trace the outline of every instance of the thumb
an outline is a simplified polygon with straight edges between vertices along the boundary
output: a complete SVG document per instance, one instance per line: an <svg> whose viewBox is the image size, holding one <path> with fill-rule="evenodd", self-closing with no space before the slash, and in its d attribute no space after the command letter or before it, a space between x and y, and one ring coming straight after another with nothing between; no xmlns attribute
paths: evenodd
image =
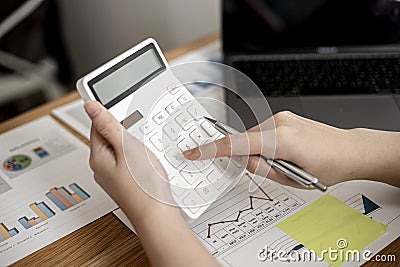
<svg viewBox="0 0 400 267"><path fill-rule="evenodd" d="M99 102L95 101L87 101L84 105L85 110L91 119L93 126L102 137L112 145L115 151L122 151L122 126Z"/></svg>

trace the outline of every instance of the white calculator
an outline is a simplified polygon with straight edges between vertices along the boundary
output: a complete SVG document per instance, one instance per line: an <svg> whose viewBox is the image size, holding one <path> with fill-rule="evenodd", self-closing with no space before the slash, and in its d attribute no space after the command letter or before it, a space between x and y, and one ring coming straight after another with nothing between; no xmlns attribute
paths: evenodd
<svg viewBox="0 0 400 267"><path fill-rule="evenodd" d="M201 144L221 138L222 134L202 117L206 116L211 117L208 113L186 88L178 81L154 39L147 39L86 75L77 82L77 89L84 100L96 100L103 104L118 121L122 122L128 132L143 142L158 158L168 174L173 197L188 218L192 220L197 218L218 198L237 183L245 172L245 166L227 158L199 161L188 161L182 156L181 152L195 147Z"/></svg>

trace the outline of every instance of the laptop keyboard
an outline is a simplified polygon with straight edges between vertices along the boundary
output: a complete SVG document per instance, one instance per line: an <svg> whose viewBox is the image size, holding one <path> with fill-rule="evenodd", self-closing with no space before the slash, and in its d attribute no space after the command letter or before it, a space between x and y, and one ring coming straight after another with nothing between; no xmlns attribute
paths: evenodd
<svg viewBox="0 0 400 267"><path fill-rule="evenodd" d="M282 60L273 60L241 61L235 62L231 65L249 76L258 86L266 96L285 96L308 95L351 94L387 94L391 93L400 94L400 58L392 57L378 57L376 58L356 58L324 59Z"/></svg>

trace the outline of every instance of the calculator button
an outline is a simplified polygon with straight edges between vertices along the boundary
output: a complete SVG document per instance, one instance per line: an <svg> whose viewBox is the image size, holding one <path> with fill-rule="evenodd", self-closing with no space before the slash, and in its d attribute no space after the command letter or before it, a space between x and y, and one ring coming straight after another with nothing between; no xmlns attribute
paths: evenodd
<svg viewBox="0 0 400 267"><path fill-rule="evenodd" d="M187 138L185 138L181 140L178 144L178 148L182 151L184 151L192 149L196 147L197 147L196 143L194 143L191 139Z"/></svg>
<svg viewBox="0 0 400 267"><path fill-rule="evenodd" d="M166 123L166 124L163 128L163 132L167 135L170 140L174 141L178 139L179 135L179 125L174 121L173 121Z"/></svg>
<svg viewBox="0 0 400 267"><path fill-rule="evenodd" d="M188 160L183 157L182 152L196 147L198 146L189 138L185 138L181 140L180 140L177 146L177 148L181 151L179 152L178 152L182 158L185 163L184 165L180 166L180 170L181 169L186 172L200 172L201 169L196 165L197 163L196 161L192 161Z"/></svg>
<svg viewBox="0 0 400 267"><path fill-rule="evenodd" d="M174 95L178 92L179 92L182 86L182 85L177 84L173 84L167 87L168 92Z"/></svg>
<svg viewBox="0 0 400 267"><path fill-rule="evenodd" d="M197 145L200 145L204 139L205 139L201 133L198 128L195 128L189 135Z"/></svg>
<svg viewBox="0 0 400 267"><path fill-rule="evenodd" d="M223 172L229 175L234 172L236 172L239 170L244 169L244 167L242 166L237 165L233 163L232 164L232 160L226 157L221 157L223 158L218 158L214 160L215 165Z"/></svg>
<svg viewBox="0 0 400 267"><path fill-rule="evenodd" d="M218 158L214 160L214 162L220 170L224 172L227 168L229 164L229 159L225 157L221 158Z"/></svg>
<svg viewBox="0 0 400 267"><path fill-rule="evenodd" d="M200 198L196 192L192 191L183 199L183 204L190 210L194 213L195 213L201 208L198 206L204 203L202 199Z"/></svg>
<svg viewBox="0 0 400 267"><path fill-rule="evenodd" d="M155 148L159 151L160 151L160 152L164 150L163 142L162 137L160 134L157 133L155 134L154 135L150 137L150 141Z"/></svg>
<svg viewBox="0 0 400 267"><path fill-rule="evenodd" d="M178 197L182 195L183 193L187 191L187 188L182 187L181 183L177 181L172 181L170 184L171 189L174 194Z"/></svg>
<svg viewBox="0 0 400 267"><path fill-rule="evenodd" d="M227 180L223 174L219 171L215 169L212 169L206 176L206 177L210 184L212 184L217 190L221 188L226 182Z"/></svg>
<svg viewBox="0 0 400 267"><path fill-rule="evenodd" d="M181 104L183 104L189 101L189 99L187 95L185 94L181 95L178 99L178 102Z"/></svg>
<svg viewBox="0 0 400 267"><path fill-rule="evenodd" d="M202 197L204 201L212 201L217 196L218 192L211 184L203 185L203 182L202 182L196 186L195 191Z"/></svg>
<svg viewBox="0 0 400 267"><path fill-rule="evenodd" d="M184 171L185 167L184 166L180 172L180 174L185 180L189 185L192 185L197 182L198 183L201 179L203 175L202 173L196 173Z"/></svg>
<svg viewBox="0 0 400 267"><path fill-rule="evenodd" d="M179 152L173 155L174 159L173 160L177 162L179 165L176 167L175 168L180 171L188 173L188 172L193 173L200 173L200 171L193 162L186 159L185 159L181 153L182 152ZM179 163L180 159L182 162L182 164Z"/></svg>
<svg viewBox="0 0 400 267"><path fill-rule="evenodd" d="M165 157L169 164L175 168L178 168L185 163L185 160L183 156L179 150L177 149L172 149L171 147L171 149L164 153L164 157Z"/></svg>
<svg viewBox="0 0 400 267"><path fill-rule="evenodd" d="M213 161L209 159L207 160L196 160L191 162L196 166L196 168L200 171L202 171L208 168L212 165Z"/></svg>
<svg viewBox="0 0 400 267"><path fill-rule="evenodd" d="M196 166L194 163L194 161L190 161L185 159L186 163L186 165L182 165L181 169L186 172L200 173L201 171Z"/></svg>
<svg viewBox="0 0 400 267"><path fill-rule="evenodd" d="M209 136L213 136L218 132L213 125L212 126L209 122L205 121L202 124L201 122L201 127L206 131Z"/></svg>
<svg viewBox="0 0 400 267"><path fill-rule="evenodd" d="M173 102L174 103L170 103L165 109L168 113L168 114L172 115L176 110L178 106L178 104Z"/></svg>
<svg viewBox="0 0 400 267"><path fill-rule="evenodd" d="M166 112L164 111L162 111L158 113L154 116L153 115L153 119L156 123L156 124L160 125L161 124L166 120L168 116Z"/></svg>
<svg viewBox="0 0 400 267"><path fill-rule="evenodd" d="M203 117L203 115L202 111L203 111L201 107L199 107L199 105L194 104L192 105L188 108L187 109L188 113L194 118L199 118Z"/></svg>
<svg viewBox="0 0 400 267"><path fill-rule="evenodd" d="M187 130L194 124L190 123L194 120L188 115L190 114L185 113L181 113L175 117L175 121L177 122L179 126L185 130Z"/></svg>
<svg viewBox="0 0 400 267"><path fill-rule="evenodd" d="M140 128L141 132L145 135L146 135L152 132L153 130L153 129L148 121L146 121Z"/></svg>
<svg viewBox="0 0 400 267"><path fill-rule="evenodd" d="M227 178L229 180L235 179L239 177L243 172L245 170L245 166L238 166L233 163L232 162L229 158L225 157L223 158L219 158L214 160L215 165L216 165L221 172L223 172L225 178Z"/></svg>

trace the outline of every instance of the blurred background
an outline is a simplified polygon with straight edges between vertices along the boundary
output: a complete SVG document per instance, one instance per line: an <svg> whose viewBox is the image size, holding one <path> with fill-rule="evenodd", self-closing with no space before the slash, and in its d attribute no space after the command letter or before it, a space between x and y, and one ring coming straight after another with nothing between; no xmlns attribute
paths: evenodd
<svg viewBox="0 0 400 267"><path fill-rule="evenodd" d="M3 121L38 105L58 98L75 89L75 81L81 76L144 39L154 37L164 51L173 49L219 31L220 31L220 0L61 0L1 0L0 5L0 121Z"/></svg>

